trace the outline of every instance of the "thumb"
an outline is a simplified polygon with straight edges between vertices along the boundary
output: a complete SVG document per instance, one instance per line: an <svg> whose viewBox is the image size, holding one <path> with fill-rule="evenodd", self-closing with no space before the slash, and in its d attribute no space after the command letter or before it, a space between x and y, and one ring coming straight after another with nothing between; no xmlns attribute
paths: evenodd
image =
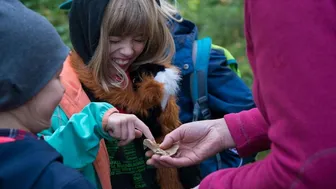
<svg viewBox="0 0 336 189"><path fill-rule="evenodd" d="M181 135L182 130L178 128L177 128L167 135L165 137L163 141L160 145L160 148L164 150L167 149L168 149L174 145L175 143L179 142L183 139L182 137L182 133Z"/></svg>

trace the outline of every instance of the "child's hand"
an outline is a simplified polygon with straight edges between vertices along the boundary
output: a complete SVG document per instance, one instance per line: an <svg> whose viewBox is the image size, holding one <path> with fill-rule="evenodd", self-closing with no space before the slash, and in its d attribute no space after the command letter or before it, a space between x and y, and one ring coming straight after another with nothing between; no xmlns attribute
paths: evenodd
<svg viewBox="0 0 336 189"><path fill-rule="evenodd" d="M139 138L144 134L146 138L155 141L155 140L149 128L139 119L135 116L136 115L130 114L114 113L109 116L107 126L103 129L106 131L110 134L110 136L116 139L120 140L119 145L119 146L123 146L134 140L136 138L134 137Z"/></svg>

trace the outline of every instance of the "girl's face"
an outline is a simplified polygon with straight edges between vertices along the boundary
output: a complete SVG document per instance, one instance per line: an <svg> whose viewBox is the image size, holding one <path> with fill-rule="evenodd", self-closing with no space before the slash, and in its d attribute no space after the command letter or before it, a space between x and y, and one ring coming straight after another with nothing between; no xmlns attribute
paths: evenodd
<svg viewBox="0 0 336 189"><path fill-rule="evenodd" d="M147 41L144 37L139 35L140 36L123 36L125 37L117 36L110 36L109 39L109 54L110 62L113 64L118 64L125 72L129 67L142 52L143 51Z"/></svg>

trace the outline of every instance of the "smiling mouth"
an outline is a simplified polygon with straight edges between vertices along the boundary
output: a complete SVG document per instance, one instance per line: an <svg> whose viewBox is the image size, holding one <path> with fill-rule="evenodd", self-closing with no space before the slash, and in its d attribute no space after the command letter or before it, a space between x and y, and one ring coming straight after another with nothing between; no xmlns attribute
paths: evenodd
<svg viewBox="0 0 336 189"><path fill-rule="evenodd" d="M131 61L129 60L125 60L117 59L113 59L114 62L120 65L125 65L129 63Z"/></svg>

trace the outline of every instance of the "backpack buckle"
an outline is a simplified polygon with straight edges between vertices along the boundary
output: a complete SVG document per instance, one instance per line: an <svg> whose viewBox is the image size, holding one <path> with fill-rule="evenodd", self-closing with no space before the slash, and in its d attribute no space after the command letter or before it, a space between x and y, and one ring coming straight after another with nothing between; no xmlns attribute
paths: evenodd
<svg viewBox="0 0 336 189"><path fill-rule="evenodd" d="M210 119L211 118L211 114L210 110L208 106L208 98L207 96L203 96L201 97L197 100L195 105L194 110L196 110L196 112L194 112L194 118L197 114L197 121L198 119L198 118L201 114L201 119L206 120L206 119Z"/></svg>

